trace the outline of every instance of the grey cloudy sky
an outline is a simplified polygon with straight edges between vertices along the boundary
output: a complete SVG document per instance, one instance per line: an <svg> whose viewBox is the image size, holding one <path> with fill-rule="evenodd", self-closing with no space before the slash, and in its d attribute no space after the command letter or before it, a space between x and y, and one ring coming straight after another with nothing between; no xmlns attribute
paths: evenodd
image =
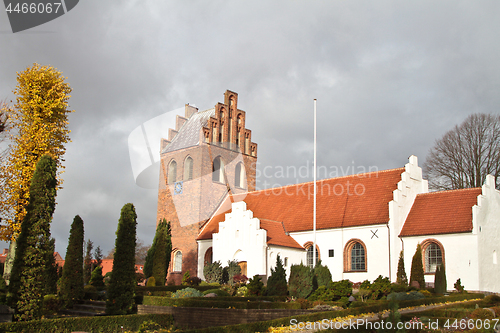
<svg viewBox="0 0 500 333"><path fill-rule="evenodd" d="M114 245L116 229L121 207L129 201L135 204L138 216L138 237L148 244L153 240L158 192L138 187L134 181L127 143L128 135L138 126L152 118L190 103L204 110L223 100L223 92L228 89L239 93L239 108L247 111L247 128L252 129L252 140L258 144L259 188L311 180L313 175L275 175L280 167L312 166L313 98L318 99L318 164L340 174L374 166L381 170L403 166L411 154L417 155L421 165L436 139L474 112L499 114L500 89L500 2L496 1L208 1L106 1L86 0L58 19L29 30L12 34L6 12L0 13L0 99L13 99L17 71L22 71L35 62L56 67L65 75L72 88L70 124L72 142L67 145L64 189L59 192L52 230L58 252L65 255L70 224L77 213L85 222L85 239L90 238L107 253Z"/></svg>

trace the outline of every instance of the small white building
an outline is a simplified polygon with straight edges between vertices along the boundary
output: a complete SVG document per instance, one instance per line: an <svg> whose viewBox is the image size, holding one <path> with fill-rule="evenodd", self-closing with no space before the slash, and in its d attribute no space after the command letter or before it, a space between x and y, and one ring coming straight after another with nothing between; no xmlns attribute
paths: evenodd
<svg viewBox="0 0 500 333"><path fill-rule="evenodd" d="M500 236L500 192L495 189L495 179L489 175L482 188L437 192L428 192L427 180L422 179L422 172L415 156L411 156L404 168L380 171L317 181L317 216L316 249L317 258L330 269L334 281L345 279L355 282L375 279L380 275L389 277L395 282L400 251L404 252L406 274L410 276L411 262L418 243L422 244L425 275L426 282L433 283L436 266L441 263L446 269L448 289L453 289L453 285L459 277L465 289L500 292L500 269L497 258ZM302 263L313 266L313 182L227 196L210 219L201 227L198 237L198 276L203 278L203 268L206 263L219 261L224 265L229 260L237 260L245 274L250 277L256 274L269 276L276 263L276 256L280 255L288 274L292 264Z"/></svg>

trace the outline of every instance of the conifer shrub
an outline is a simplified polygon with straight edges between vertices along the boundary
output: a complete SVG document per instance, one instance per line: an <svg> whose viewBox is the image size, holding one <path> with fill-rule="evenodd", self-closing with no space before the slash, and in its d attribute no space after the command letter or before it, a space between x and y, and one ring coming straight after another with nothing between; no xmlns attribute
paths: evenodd
<svg viewBox="0 0 500 333"><path fill-rule="evenodd" d="M283 266L282 260L278 254L277 256L275 269L271 268L271 274L267 282L267 296L286 296L288 293L288 288L286 278L286 272Z"/></svg>
<svg viewBox="0 0 500 333"><path fill-rule="evenodd" d="M435 293L440 294L445 294L447 290L447 285L445 269L442 265L438 265L436 269L435 276L434 285Z"/></svg>
<svg viewBox="0 0 500 333"><path fill-rule="evenodd" d="M391 288L391 283L388 277L382 277L380 274L375 281L372 283L370 287L371 293L371 298L374 299L379 299L383 297L383 296L387 296L392 291Z"/></svg>
<svg viewBox="0 0 500 333"><path fill-rule="evenodd" d="M84 295L83 272L83 253L84 229L83 220L77 215L75 217L71 226L65 261L65 265L63 267L63 273L60 285L59 296L65 307L72 307L75 301L83 299Z"/></svg>
<svg viewBox="0 0 500 333"><path fill-rule="evenodd" d="M423 268L422 249L420 244L418 244L417 247L416 251L412 259L412 262L410 278L410 284L415 281L419 284L419 289L425 289L424 269Z"/></svg>
<svg viewBox="0 0 500 333"><path fill-rule="evenodd" d="M298 298L305 298L309 297L314 290L313 279L313 272L309 267L305 266L302 263L298 265L292 265L291 268L289 280L289 292L291 296Z"/></svg>
<svg viewBox="0 0 500 333"><path fill-rule="evenodd" d="M454 286L455 290L459 293L464 293L465 291L465 290L464 286L462 286L460 277L454 284Z"/></svg>
<svg viewBox="0 0 500 333"><path fill-rule="evenodd" d="M207 283L217 283L221 285L223 284L223 269L219 260L212 263L205 265L204 270L204 276L206 280Z"/></svg>
<svg viewBox="0 0 500 333"><path fill-rule="evenodd" d="M229 283L232 286L236 284L236 283L234 280L234 276L241 274L241 268L236 260L232 260L234 261L228 261L227 272L227 282L225 283Z"/></svg>
<svg viewBox="0 0 500 333"><path fill-rule="evenodd" d="M135 276L135 259L137 215L133 204L129 203L123 206L117 228L115 246L116 250L113 261L113 268L107 290L106 311L107 315L121 315L131 313L134 305L134 296L136 283Z"/></svg>
<svg viewBox="0 0 500 333"><path fill-rule="evenodd" d="M319 260L314 268L313 272L315 276L318 288L320 286L326 286L329 284L328 283L332 282L332 276L330 271L328 267L322 265L321 260Z"/></svg>
<svg viewBox="0 0 500 333"><path fill-rule="evenodd" d="M173 292L171 298L179 298L198 297L202 297L203 295L203 293L193 288L189 287L176 291L174 294Z"/></svg>
<svg viewBox="0 0 500 333"><path fill-rule="evenodd" d="M262 290L264 286L264 285L260 276L258 275L254 275L254 277L249 279L249 283L246 286L248 290L248 295L246 296L258 296L262 295Z"/></svg>
<svg viewBox="0 0 500 333"><path fill-rule="evenodd" d="M406 287L408 285L408 281L407 276L405 271L404 260L404 255L403 251L400 251L399 262L398 260L397 278L396 283L402 285Z"/></svg>
<svg viewBox="0 0 500 333"><path fill-rule="evenodd" d="M93 286L98 290L103 290L105 287L104 281L104 277L102 273L102 266L97 266L92 272L89 284Z"/></svg>
<svg viewBox="0 0 500 333"><path fill-rule="evenodd" d="M168 269L170 262L172 248L171 235L171 228L170 223L163 219L158 225L154 241L156 241L153 255L152 274L155 277L156 283L159 287L165 285Z"/></svg>

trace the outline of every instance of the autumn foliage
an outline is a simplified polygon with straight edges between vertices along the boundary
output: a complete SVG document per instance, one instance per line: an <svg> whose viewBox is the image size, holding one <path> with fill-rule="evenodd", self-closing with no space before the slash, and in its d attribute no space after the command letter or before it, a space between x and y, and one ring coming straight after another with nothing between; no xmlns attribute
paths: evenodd
<svg viewBox="0 0 500 333"><path fill-rule="evenodd" d="M71 90L62 73L51 67L35 64L22 72L17 73L17 86L13 92L16 96L15 104L5 110L13 129L10 138L12 148L1 167L0 175L4 190L0 202L0 214L2 221L0 228L0 240L10 240L21 232L21 224L26 214L26 209L29 199L29 186L37 163L42 156L46 154L50 155L56 162L57 167L62 168L62 158L65 152L65 144L69 141L68 116L68 101ZM58 176L58 187L62 182Z"/></svg>

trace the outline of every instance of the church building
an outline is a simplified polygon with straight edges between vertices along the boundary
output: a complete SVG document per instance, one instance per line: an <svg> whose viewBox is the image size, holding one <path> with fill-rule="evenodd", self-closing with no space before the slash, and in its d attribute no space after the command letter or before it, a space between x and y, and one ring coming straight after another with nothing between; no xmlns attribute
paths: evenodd
<svg viewBox="0 0 500 333"><path fill-rule="evenodd" d="M500 235L500 192L495 189L495 178L488 176L482 188L429 192L416 156L410 156L408 163L400 168L321 180L317 181L317 212L316 251L313 251L313 182L255 191L256 144L251 141L251 132L245 128L245 112L237 108L237 93L226 91L223 104L218 103L215 108L200 112L187 104L185 117L178 117L176 129L170 132L169 139L162 142L162 163L158 207L158 219L165 218L172 223L172 259L167 279L179 283L186 271L203 279L203 266L217 260L226 265L228 260L236 260L249 278L255 275L269 276L276 263L277 254L281 257L288 275L291 265L302 263L313 266L314 256L330 269L334 281L347 279L353 282L372 281L380 275L396 280L399 255L403 250L406 272L409 277L412 258L418 243L422 245L425 276L426 283L432 283L437 265L442 265L446 269L448 289L452 291L454 282L459 278L467 290L500 292L500 269L497 258Z"/></svg>

